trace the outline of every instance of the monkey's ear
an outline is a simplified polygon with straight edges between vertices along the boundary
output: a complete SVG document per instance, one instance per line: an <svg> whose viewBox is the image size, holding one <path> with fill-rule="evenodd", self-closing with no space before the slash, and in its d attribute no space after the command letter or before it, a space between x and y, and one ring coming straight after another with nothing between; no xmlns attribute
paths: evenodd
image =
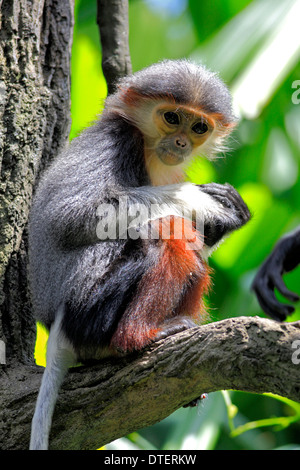
<svg viewBox="0 0 300 470"><path fill-rule="evenodd" d="M144 89L138 88L132 85L126 88L121 85L119 87L119 95L123 103L128 106L141 106L145 103L153 102L161 100L167 100L172 102L176 102L175 101L174 97L170 94L167 96L158 92L151 90Z"/></svg>
<svg viewBox="0 0 300 470"><path fill-rule="evenodd" d="M123 88L121 85L119 88L119 95L123 103L127 105L128 106L135 106L140 103L140 101L146 98L146 96L144 96L133 86L127 87L129 88Z"/></svg>

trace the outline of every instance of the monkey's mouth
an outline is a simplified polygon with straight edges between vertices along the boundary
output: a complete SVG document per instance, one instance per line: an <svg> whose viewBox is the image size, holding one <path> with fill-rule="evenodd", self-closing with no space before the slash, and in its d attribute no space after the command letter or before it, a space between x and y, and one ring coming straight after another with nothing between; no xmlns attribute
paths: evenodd
<svg viewBox="0 0 300 470"><path fill-rule="evenodd" d="M173 166L181 164L184 160L184 156L181 154L173 153L163 148L159 148L157 152L157 154L160 160L166 165Z"/></svg>

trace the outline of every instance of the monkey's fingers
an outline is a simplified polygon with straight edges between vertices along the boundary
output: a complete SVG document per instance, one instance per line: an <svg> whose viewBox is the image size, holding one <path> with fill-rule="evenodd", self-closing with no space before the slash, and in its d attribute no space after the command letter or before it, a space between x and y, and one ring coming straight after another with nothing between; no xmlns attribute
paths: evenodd
<svg viewBox="0 0 300 470"><path fill-rule="evenodd" d="M209 183L205 184L202 184L196 185L201 188L201 190L212 196L225 196L228 192L228 186L230 185L226 185L217 183Z"/></svg>
<svg viewBox="0 0 300 470"><path fill-rule="evenodd" d="M257 299L263 311L275 320L279 321L283 321L295 310L293 306L281 303L277 299L275 295L273 290L272 290L266 286L264 288L256 289L254 288L255 294L256 292Z"/></svg>
<svg viewBox="0 0 300 470"><path fill-rule="evenodd" d="M239 194L235 188L231 185L228 183L223 184L217 183L206 183L208 184L204 184L196 185L199 187L205 192L213 196L227 197L232 199L233 200L237 198L239 199L241 198Z"/></svg>
<svg viewBox="0 0 300 470"><path fill-rule="evenodd" d="M293 302L296 302L300 300L300 298L298 294L288 289L284 282L280 273L276 272L277 273L272 273L271 278L274 285L279 292L285 297L289 300Z"/></svg>
<svg viewBox="0 0 300 470"><path fill-rule="evenodd" d="M212 193L221 193L219 194L226 192L227 188L231 187L231 188L235 189L228 183L224 183L226 184L212 182L210 183L200 184L196 185Z"/></svg>
<svg viewBox="0 0 300 470"><path fill-rule="evenodd" d="M244 224L251 218L250 212L246 204L236 189L228 183L225 184L211 183L208 184L198 185L201 189L203 191L208 194L215 199L224 206L235 212L239 214L239 217Z"/></svg>
<svg viewBox="0 0 300 470"><path fill-rule="evenodd" d="M239 193L234 187L227 183L224 185L224 196L229 202L230 200L230 204L234 210L238 213L241 220L245 223L251 218L251 215L247 205ZM224 202L226 204L225 199Z"/></svg>
<svg viewBox="0 0 300 470"><path fill-rule="evenodd" d="M228 189L233 201L234 201L236 209L237 209L244 220L247 221L251 218L251 214L247 205L237 190L232 186L227 183L225 185Z"/></svg>

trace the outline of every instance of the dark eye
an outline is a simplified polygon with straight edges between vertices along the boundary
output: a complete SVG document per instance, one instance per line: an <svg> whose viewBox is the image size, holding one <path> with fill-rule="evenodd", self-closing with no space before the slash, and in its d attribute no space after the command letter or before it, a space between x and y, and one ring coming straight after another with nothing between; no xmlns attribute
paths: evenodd
<svg viewBox="0 0 300 470"><path fill-rule="evenodd" d="M193 131L198 134L205 134L208 130L208 126L205 122L201 121L200 121L196 123L192 128Z"/></svg>
<svg viewBox="0 0 300 470"><path fill-rule="evenodd" d="M167 123L171 124L172 125L177 125L181 122L180 121L178 114L174 112L166 112L165 114L164 112L164 117Z"/></svg>

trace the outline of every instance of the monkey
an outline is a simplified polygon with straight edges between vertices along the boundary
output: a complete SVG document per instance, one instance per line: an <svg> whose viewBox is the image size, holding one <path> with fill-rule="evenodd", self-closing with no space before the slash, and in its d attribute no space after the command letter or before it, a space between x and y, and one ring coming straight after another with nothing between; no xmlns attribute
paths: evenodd
<svg viewBox="0 0 300 470"><path fill-rule="evenodd" d="M285 297L292 302L296 302L300 300L299 295L289 290L282 279L282 275L295 269L300 263L300 226L295 230L285 235L279 240L270 254L262 264L257 273L251 286L263 311L276 321L284 321L287 317L293 313L295 309L293 305L285 304L278 301L274 292L276 288Z"/></svg>
<svg viewBox="0 0 300 470"><path fill-rule="evenodd" d="M30 450L47 449L53 412L59 390L68 368L76 363L112 355L129 354L143 349L153 342L201 323L207 315L203 299L209 290L211 273L206 259L226 235L244 225L250 218L249 209L237 191L229 184L210 183L197 185L186 180L185 172L188 165L199 154L211 158L226 148L224 142L236 125L237 120L233 112L231 96L227 87L217 75L201 65L183 59L162 61L119 80L116 91L107 97L104 109L99 119L75 138L42 175L34 195L29 220L29 274L34 312L37 320L49 330L46 364L32 422Z"/></svg>

